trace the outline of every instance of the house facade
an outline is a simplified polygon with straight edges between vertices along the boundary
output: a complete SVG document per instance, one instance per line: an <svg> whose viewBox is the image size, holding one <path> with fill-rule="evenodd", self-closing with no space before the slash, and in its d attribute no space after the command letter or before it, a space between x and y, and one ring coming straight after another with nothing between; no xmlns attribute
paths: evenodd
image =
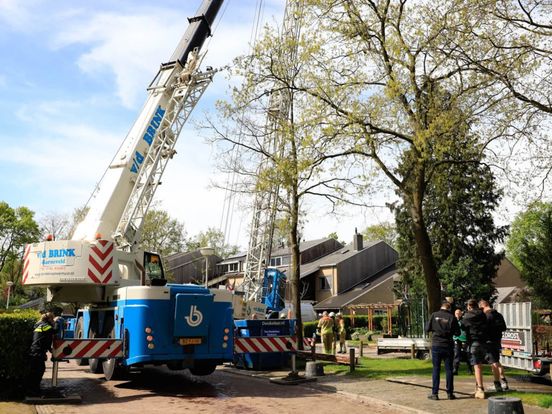
<svg viewBox="0 0 552 414"><path fill-rule="evenodd" d="M393 248L383 241L365 243L361 234L355 232L352 242L345 245L332 238L326 238L300 242L300 292L302 300L313 303L317 311L330 310L337 311L353 305L368 304L391 304L396 302L393 291L394 283L400 279L396 264L399 255ZM208 286L217 287L224 285L233 290L241 287L246 258L246 252L236 254L223 260L217 256L210 256L206 259L199 251L175 254L166 258L166 269L174 278L177 283L204 283L206 269L208 273ZM501 263L494 282L497 288L497 303L519 301L525 291L526 284L521 278L520 272L506 257ZM292 255L290 248L280 246L272 251L270 265L289 275ZM290 288L286 292L286 299L290 300Z"/></svg>

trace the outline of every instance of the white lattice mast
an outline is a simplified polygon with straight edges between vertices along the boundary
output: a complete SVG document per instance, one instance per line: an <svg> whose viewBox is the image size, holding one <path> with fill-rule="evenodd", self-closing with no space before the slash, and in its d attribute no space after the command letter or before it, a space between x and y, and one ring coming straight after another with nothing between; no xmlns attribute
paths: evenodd
<svg viewBox="0 0 552 414"><path fill-rule="evenodd" d="M259 186L256 184L248 250L244 270L244 281L242 287L246 301L261 301L264 270L269 264L277 207L279 188L276 184L268 190L259 191ZM288 88L275 87L270 97L266 122L266 132L263 144L269 153L277 153L283 150L283 143L281 137L282 126L287 124L290 118L291 98ZM291 72L297 55L303 8L303 0L287 0L282 33L282 39L294 46L288 51L290 52L279 57L283 68ZM257 171L257 177L261 177L264 171L272 167L270 160L263 156Z"/></svg>

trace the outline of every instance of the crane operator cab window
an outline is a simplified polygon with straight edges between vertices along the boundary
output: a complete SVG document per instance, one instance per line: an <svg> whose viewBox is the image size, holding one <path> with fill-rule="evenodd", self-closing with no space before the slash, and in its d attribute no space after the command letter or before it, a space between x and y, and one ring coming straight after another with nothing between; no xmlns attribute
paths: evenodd
<svg viewBox="0 0 552 414"><path fill-rule="evenodd" d="M166 284L166 280L164 274L160 256L154 253L144 252L144 266L146 274L146 277L150 282L152 286L162 286Z"/></svg>

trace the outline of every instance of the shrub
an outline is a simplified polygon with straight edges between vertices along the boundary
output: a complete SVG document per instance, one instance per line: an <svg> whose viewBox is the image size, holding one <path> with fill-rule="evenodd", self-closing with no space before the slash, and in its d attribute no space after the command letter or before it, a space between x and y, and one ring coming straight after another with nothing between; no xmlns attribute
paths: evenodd
<svg viewBox="0 0 552 414"><path fill-rule="evenodd" d="M373 332L380 332L386 329L386 319L387 321L386 315L382 314L377 314L373 316ZM355 328L368 328L368 315L355 315ZM345 318L347 326L350 326L350 317L347 315Z"/></svg>
<svg viewBox="0 0 552 414"><path fill-rule="evenodd" d="M372 336L374 333L366 328L353 328L351 332L351 339L354 340L359 340L361 335L362 336L366 336L368 340L372 340Z"/></svg>
<svg viewBox="0 0 552 414"><path fill-rule="evenodd" d="M33 328L40 316L38 312L34 311L23 311L25 312L4 313L0 313L0 348L3 352L0 352L0 400L21 397L24 395L24 381L28 373L28 352L32 342Z"/></svg>
<svg viewBox="0 0 552 414"><path fill-rule="evenodd" d="M319 321L314 321L312 322L307 322L303 323L303 336L306 338L312 338L317 328L318 322Z"/></svg>

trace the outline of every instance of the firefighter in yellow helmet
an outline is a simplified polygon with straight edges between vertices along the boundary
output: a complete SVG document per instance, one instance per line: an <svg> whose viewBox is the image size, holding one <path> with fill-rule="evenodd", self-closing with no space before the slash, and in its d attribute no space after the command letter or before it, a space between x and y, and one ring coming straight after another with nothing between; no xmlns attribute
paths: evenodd
<svg viewBox="0 0 552 414"><path fill-rule="evenodd" d="M346 330L345 321L341 313L336 314L337 332L339 341L339 345L340 349L338 353L346 353Z"/></svg>
<svg viewBox="0 0 552 414"><path fill-rule="evenodd" d="M332 349L334 337L333 332L334 320L328 316L328 312L324 311L322 317L319 321L318 326L318 330L319 328L321 334L324 351L325 354L333 354Z"/></svg>

